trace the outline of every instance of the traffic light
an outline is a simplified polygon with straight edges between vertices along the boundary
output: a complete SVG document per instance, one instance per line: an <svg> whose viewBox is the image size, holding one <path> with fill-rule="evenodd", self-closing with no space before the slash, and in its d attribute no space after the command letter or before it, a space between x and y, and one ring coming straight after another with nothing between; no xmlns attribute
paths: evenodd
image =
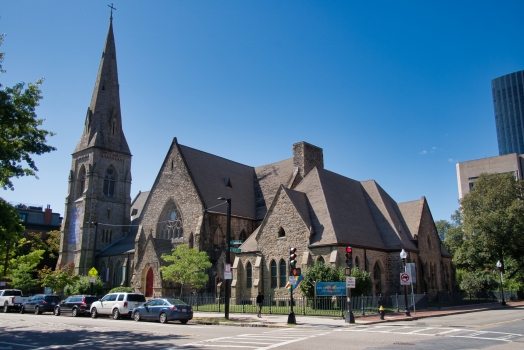
<svg viewBox="0 0 524 350"><path fill-rule="evenodd" d="M290 249L290 254L289 259L290 271L294 271L292 270L296 268L296 263L297 263L296 259L297 257L297 253L296 255L297 249L293 247L291 248Z"/></svg>
<svg viewBox="0 0 524 350"><path fill-rule="evenodd" d="M346 247L346 263L349 268L353 267L352 266L352 247L348 247L350 246Z"/></svg>
<svg viewBox="0 0 524 350"><path fill-rule="evenodd" d="M300 276L301 274L301 268L293 268L291 271L291 275L294 276Z"/></svg>

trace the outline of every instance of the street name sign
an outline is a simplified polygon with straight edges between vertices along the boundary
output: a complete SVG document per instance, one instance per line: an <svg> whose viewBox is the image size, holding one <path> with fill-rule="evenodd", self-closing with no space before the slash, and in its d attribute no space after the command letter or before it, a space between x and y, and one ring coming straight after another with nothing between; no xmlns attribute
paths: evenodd
<svg viewBox="0 0 524 350"><path fill-rule="evenodd" d="M232 245L241 245L243 242L243 240L231 240L230 243Z"/></svg>
<svg viewBox="0 0 524 350"><path fill-rule="evenodd" d="M241 249L239 248L230 247L230 252L237 253L241 253Z"/></svg>
<svg viewBox="0 0 524 350"><path fill-rule="evenodd" d="M346 276L346 288L356 288L356 277L354 277Z"/></svg>

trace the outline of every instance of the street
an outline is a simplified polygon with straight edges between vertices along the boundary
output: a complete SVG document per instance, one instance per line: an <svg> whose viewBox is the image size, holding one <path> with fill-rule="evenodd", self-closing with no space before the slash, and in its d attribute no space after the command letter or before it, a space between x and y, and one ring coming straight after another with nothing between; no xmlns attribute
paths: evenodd
<svg viewBox="0 0 524 350"><path fill-rule="evenodd" d="M524 308L511 308L439 317L428 318L407 322L391 322L367 325L349 325L332 327L306 326L278 328L188 324L184 326L177 322L162 324L151 322L135 322L127 319L117 321L103 317L96 319L85 317L54 316L50 314L38 315L9 313L0 315L0 349L91 349L95 348L114 349L240 349L324 349L328 348L375 349L401 349L407 346L411 349L522 349L524 345Z"/></svg>

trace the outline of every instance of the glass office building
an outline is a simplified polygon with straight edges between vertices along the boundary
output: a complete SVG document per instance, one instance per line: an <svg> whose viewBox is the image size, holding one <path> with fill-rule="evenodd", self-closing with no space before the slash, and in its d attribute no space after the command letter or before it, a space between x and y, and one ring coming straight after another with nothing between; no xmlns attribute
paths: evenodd
<svg viewBox="0 0 524 350"><path fill-rule="evenodd" d="M513 153L524 154L524 71L519 71L492 80L492 90L498 142L499 151L499 155L504 155Z"/></svg>

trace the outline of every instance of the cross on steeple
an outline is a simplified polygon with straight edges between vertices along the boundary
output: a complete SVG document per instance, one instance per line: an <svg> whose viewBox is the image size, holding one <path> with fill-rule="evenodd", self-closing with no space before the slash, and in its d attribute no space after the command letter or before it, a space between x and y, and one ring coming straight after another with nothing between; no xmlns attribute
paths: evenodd
<svg viewBox="0 0 524 350"><path fill-rule="evenodd" d="M113 7L113 3L109 4L111 5L106 5L111 8L110 20L112 21L113 18L112 15L113 10L115 10L117 9Z"/></svg>

